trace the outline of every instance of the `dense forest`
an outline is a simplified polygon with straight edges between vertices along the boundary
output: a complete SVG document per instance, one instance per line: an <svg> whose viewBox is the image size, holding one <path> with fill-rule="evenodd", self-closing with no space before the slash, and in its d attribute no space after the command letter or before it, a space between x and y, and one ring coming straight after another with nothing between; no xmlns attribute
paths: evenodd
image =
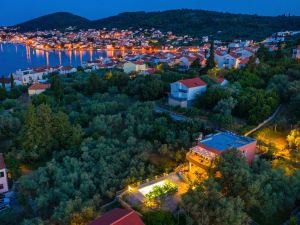
<svg viewBox="0 0 300 225"><path fill-rule="evenodd" d="M90 21L81 17L73 15L69 13L56 13L45 16L20 24L16 25L22 31L32 31L50 29L63 29L70 26L77 26L77 28L117 28L121 29L134 28L155 28L166 32L171 31L178 35L190 35L194 37L200 37L210 35L216 39L231 40L238 38L245 39L252 39L259 40L271 34L279 31L294 30L300 30L300 17L294 16L284 16L270 17L254 15L249 15L225 13L201 10L174 10L158 12L134 12L122 13L118 15L93 21Z"/></svg>
<svg viewBox="0 0 300 225"><path fill-rule="evenodd" d="M157 72L150 76L131 77L118 70L101 70L90 73L84 73L81 67L77 73L64 76L53 74L49 77L52 88L41 94L30 98L26 95L26 88L13 87L11 93L0 87L0 144L13 182L13 187L17 194L17 206L0 215L0 224L6 225L17 224L64 224L81 225L97 216L101 206L114 198L116 192L133 183L172 170L184 161L187 150L194 145L199 133L209 134L219 127L242 133L269 117L279 105L283 105L286 112L285 118L278 122L277 129L289 129L287 150L290 157L286 162L295 169L287 175L284 166L273 167L272 161L277 159L274 148L270 145L253 166L249 167L244 158L233 150L218 159L208 181L200 183L183 198L182 211L184 212L186 224L244 224L252 219L260 224L278 224L288 219L290 211L300 199L299 192L299 167L300 157L299 132L300 82L300 63L290 57L290 48L298 43L289 43L273 53L262 47L257 54L261 64L256 64L253 58L243 70L221 70L211 69L205 72L197 65L193 65L190 71L183 73L166 65L159 67ZM169 115L156 113L154 109L156 105L164 106L170 83L183 78L190 78L199 76L209 84L208 91L197 99L195 106L189 109L170 108L188 118L183 121L173 121ZM162 218L170 221L169 225L176 224L171 216L158 211L144 215L148 225L152 224L160 225L152 219ZM223 88L216 86L213 81L220 74L230 81L229 85Z"/></svg>

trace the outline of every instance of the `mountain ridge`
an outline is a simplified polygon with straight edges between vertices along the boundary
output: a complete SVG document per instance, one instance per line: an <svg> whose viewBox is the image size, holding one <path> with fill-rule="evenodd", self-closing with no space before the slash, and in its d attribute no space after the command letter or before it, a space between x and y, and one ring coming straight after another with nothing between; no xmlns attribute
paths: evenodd
<svg viewBox="0 0 300 225"><path fill-rule="evenodd" d="M186 34L199 37L207 35L211 35L216 38L225 39L232 39L236 38L247 39L259 39L278 31L293 30L300 30L300 16L262 16L247 14L237 14L202 10L181 9L177 10L172 10L153 12L124 12L117 15L95 20L91 20L66 12L59 12L36 18L14 26L20 28L20 31L30 31L52 29L63 29L70 26L75 26L80 29L94 28L98 29L106 27L110 29L113 28L126 29L131 28L156 28L165 31L170 31L180 35Z"/></svg>

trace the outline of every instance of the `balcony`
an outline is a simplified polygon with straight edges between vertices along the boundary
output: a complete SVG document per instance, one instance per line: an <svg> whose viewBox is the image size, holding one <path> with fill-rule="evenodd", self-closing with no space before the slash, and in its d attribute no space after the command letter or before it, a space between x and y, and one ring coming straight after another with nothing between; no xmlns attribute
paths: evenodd
<svg viewBox="0 0 300 225"><path fill-rule="evenodd" d="M212 161L205 158L200 155L190 151L186 155L186 159L191 163L194 165L206 170L208 170L211 166Z"/></svg>
<svg viewBox="0 0 300 225"><path fill-rule="evenodd" d="M177 101L183 101L181 102L186 101L187 101L187 96L185 95L186 96L179 95L181 96L176 96L176 97L171 94L170 93L169 98L170 98Z"/></svg>

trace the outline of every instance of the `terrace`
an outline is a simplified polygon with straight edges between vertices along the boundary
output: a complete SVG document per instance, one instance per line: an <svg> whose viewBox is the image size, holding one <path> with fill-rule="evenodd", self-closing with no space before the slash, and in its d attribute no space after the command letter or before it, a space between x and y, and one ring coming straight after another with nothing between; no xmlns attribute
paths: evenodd
<svg viewBox="0 0 300 225"><path fill-rule="evenodd" d="M187 192L189 185L176 173L172 173L167 175L151 181L146 182L140 185L135 187L130 185L127 190L122 194L121 198L132 207L142 209L152 208L156 208L160 207L160 208L172 210L176 210L181 195Z"/></svg>

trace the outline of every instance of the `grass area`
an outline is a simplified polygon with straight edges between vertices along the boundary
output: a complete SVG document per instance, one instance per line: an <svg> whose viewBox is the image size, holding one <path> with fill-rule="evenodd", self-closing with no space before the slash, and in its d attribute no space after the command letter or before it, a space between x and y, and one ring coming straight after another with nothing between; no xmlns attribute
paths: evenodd
<svg viewBox="0 0 300 225"><path fill-rule="evenodd" d="M287 142L286 138L288 134L288 131L276 131L269 126L258 131L253 135L257 140L257 141L267 145L272 145L277 148L276 149L280 150L284 149L287 144Z"/></svg>
<svg viewBox="0 0 300 225"><path fill-rule="evenodd" d="M276 159L272 161L272 166L275 168L279 168L283 169L286 175L288 175L288 176L293 174L296 170L300 170L300 165L290 161L290 160L282 158L280 159Z"/></svg>

